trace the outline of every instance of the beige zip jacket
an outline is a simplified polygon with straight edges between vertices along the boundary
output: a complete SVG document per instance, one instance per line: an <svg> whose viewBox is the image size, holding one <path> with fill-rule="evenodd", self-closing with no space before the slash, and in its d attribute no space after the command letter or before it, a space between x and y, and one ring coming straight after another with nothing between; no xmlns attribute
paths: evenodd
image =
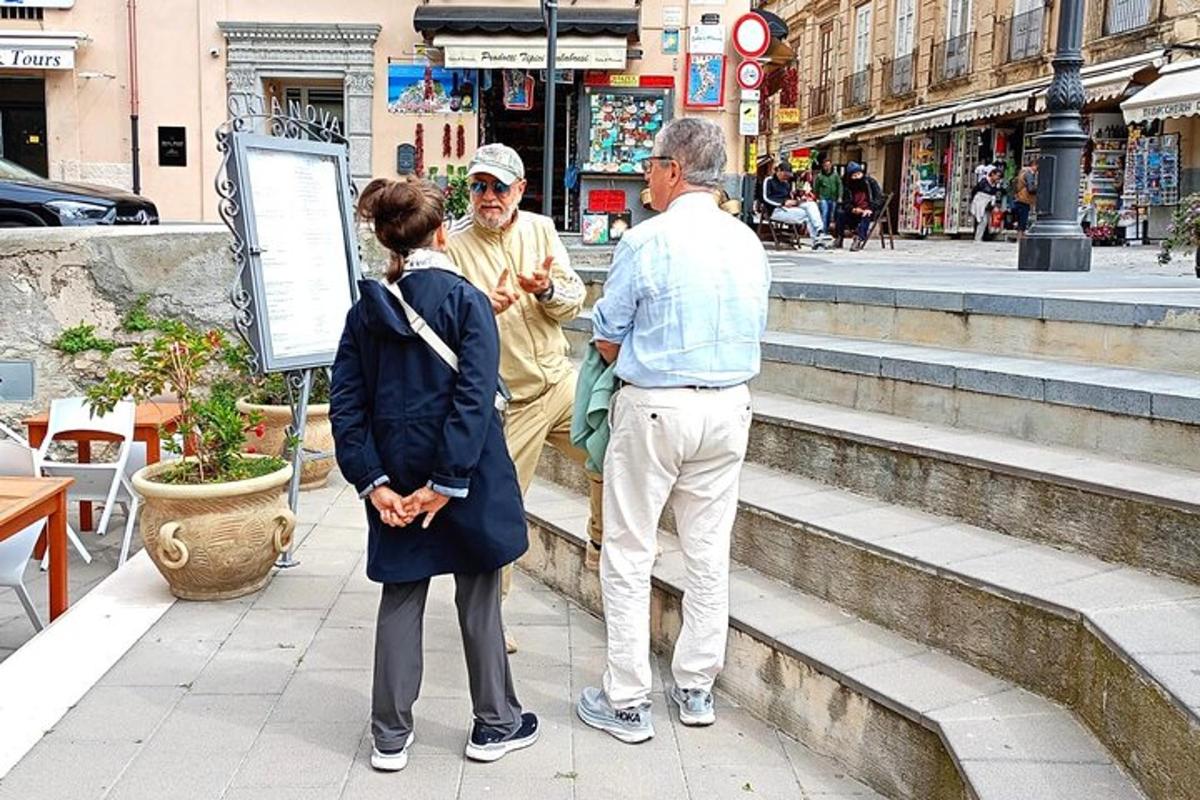
<svg viewBox="0 0 1200 800"><path fill-rule="evenodd" d="M571 373L572 366L568 356L569 346L560 324L576 317L584 306L585 286L570 264L568 253L549 218L520 210L511 225L502 231L492 231L474 223L468 215L451 229L447 252L467 280L487 294L494 288L505 268L510 269L510 284L521 296L519 301L497 316L501 347L500 373L512 393L513 404L531 402ZM531 275L549 255L555 259L551 270L552 290L543 300L521 290L516 280L516 274Z"/></svg>

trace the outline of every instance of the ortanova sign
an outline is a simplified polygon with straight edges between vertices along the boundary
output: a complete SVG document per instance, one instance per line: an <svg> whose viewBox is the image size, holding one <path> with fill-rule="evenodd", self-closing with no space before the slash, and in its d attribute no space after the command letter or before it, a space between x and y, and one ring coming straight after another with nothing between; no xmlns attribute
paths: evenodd
<svg viewBox="0 0 1200 800"><path fill-rule="evenodd" d="M70 48L40 48L0 45L0 68L40 70L49 69L73 69L75 65L74 50Z"/></svg>

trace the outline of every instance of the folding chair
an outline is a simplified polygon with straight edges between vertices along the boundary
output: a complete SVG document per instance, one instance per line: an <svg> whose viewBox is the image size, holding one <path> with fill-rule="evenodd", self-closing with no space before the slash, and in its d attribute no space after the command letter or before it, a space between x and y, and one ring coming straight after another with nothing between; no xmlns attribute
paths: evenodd
<svg viewBox="0 0 1200 800"><path fill-rule="evenodd" d="M0 475L26 477L40 475L37 465L37 454L24 437L0 422L0 433L8 439L0 438L0 466ZM90 563L92 558L73 528L68 524L67 529L68 539L85 563ZM42 569L48 568L48 556L43 560Z"/></svg>
<svg viewBox="0 0 1200 800"><path fill-rule="evenodd" d="M44 627L23 581L25 571L45 524L45 520L40 520L27 526L14 535L0 541L0 586L14 589L35 631L41 631ZM23 443L23 439L5 427L0 427L11 439L0 439L0 475L27 477L36 476L35 452Z"/></svg>
<svg viewBox="0 0 1200 800"><path fill-rule="evenodd" d="M125 472L133 440L136 409L132 402L119 402L111 412L102 416L93 416L85 398L77 397L52 401L46 436L37 455L38 468L44 476L71 477L76 481L69 490L69 499L103 502L103 510L96 534L105 536L114 505L120 501L127 509L125 529L118 565L122 566L127 558L139 501ZM47 454L57 435L70 431L90 431L104 433L118 437L116 459L109 462L75 463L49 460Z"/></svg>
<svg viewBox="0 0 1200 800"><path fill-rule="evenodd" d="M878 228L881 249L887 249L888 243L894 251L894 240L893 227L890 215L890 205L893 194L889 192L884 197L880 213L875 218L868 232L864 245L869 242Z"/></svg>

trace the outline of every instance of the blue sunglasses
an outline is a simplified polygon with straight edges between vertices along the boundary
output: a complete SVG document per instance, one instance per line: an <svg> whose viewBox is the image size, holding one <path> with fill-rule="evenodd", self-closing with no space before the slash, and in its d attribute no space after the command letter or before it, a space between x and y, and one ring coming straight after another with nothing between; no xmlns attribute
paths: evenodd
<svg viewBox="0 0 1200 800"><path fill-rule="evenodd" d="M469 187L473 194L483 196L490 187L497 197L500 197L507 195L511 189L510 185L498 180L491 182L480 180L476 180L471 183Z"/></svg>

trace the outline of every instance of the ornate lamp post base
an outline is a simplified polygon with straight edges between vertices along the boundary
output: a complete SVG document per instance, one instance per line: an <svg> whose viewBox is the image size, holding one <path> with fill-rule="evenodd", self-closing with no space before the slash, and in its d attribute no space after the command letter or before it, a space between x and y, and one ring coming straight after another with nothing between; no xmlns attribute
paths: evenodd
<svg viewBox="0 0 1200 800"><path fill-rule="evenodd" d="M1092 241L1087 235L1069 236L1050 235L1046 236L1036 236L1031 233L1018 243L1018 269L1022 271L1084 272L1090 271Z"/></svg>
<svg viewBox="0 0 1200 800"><path fill-rule="evenodd" d="M1057 51L1053 60L1054 76L1047 94L1047 105L1050 113L1047 129L1037 140L1042 152L1038 164L1038 181L1037 218L1026 237L1019 242L1018 269L1024 271L1086 272L1091 268L1091 240L1082 231L1078 221L1078 207L1082 152L1089 139L1081 127L1081 111L1087 101L1080 75L1083 59L1081 51L1083 32L1083 0L1062 0L1060 5Z"/></svg>

